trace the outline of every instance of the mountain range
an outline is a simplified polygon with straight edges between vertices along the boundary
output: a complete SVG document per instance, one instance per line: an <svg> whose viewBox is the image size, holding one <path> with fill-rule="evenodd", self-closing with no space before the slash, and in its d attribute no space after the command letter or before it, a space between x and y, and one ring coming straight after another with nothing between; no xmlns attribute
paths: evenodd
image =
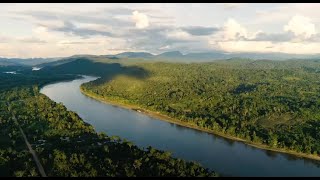
<svg viewBox="0 0 320 180"><path fill-rule="evenodd" d="M183 62L208 62L216 60L236 58L246 59L261 60L277 60L300 59L320 59L320 54L313 54L309 55L303 54L272 53L230 53L219 51L204 52L183 54L178 51L170 51L155 55L147 52L125 52L117 54L111 55L76 55L68 57L62 58L31 58L27 59L13 58L0 58L0 66L46 66L57 65L72 61L77 58L84 57L90 58L91 57L98 57L110 59L138 59L160 61Z"/></svg>
<svg viewBox="0 0 320 180"><path fill-rule="evenodd" d="M128 52L112 55L108 55L104 57L113 58L140 58L145 59L168 60L191 61L197 62L204 61L211 61L219 59L241 58L245 58L257 60L265 59L272 60L277 60L300 59L316 59L320 58L320 54L304 55L306 54L298 54L276 53L229 53L220 51L206 52L193 53L183 54L181 52L177 51L169 51L171 52L166 52L156 55L150 54L152 53L142 52Z"/></svg>

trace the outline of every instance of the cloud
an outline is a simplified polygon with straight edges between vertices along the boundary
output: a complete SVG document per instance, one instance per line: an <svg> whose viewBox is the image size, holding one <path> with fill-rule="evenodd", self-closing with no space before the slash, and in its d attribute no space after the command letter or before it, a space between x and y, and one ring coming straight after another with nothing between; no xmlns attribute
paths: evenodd
<svg viewBox="0 0 320 180"><path fill-rule="evenodd" d="M260 41L228 41L226 42L219 42L217 43L220 48L225 51L230 52L246 52L249 50L252 52L263 52L270 51L270 47L273 45L272 42Z"/></svg>
<svg viewBox="0 0 320 180"><path fill-rule="evenodd" d="M157 49L161 50L167 50L171 48L171 46L169 45L165 45L167 46L163 46Z"/></svg>
<svg viewBox="0 0 320 180"><path fill-rule="evenodd" d="M167 27L150 27L152 28L142 29L131 29L126 32L122 37L127 40L126 41L127 47L129 47L133 49L138 49L152 52L159 48L163 46L168 45L169 41L168 43L167 31L169 31L170 27L166 28Z"/></svg>
<svg viewBox="0 0 320 180"><path fill-rule="evenodd" d="M69 34L83 37L84 38L88 38L89 36L93 36L97 35L106 36L112 37L113 35L112 33L105 31L101 31L90 29L84 28L80 28L76 26L72 23L68 21L65 21L63 25L64 26L58 27L54 27L48 26L46 27L48 30L57 31L63 32Z"/></svg>
<svg viewBox="0 0 320 180"><path fill-rule="evenodd" d="M158 48L167 46L168 47L173 47L182 46L183 43L189 43L194 41L193 35L186 32L177 27L173 23L174 17L164 14L159 10L156 14L154 11L146 11L139 7L134 8L137 11L132 11L133 8L118 8L111 7L103 8L103 7L97 10L81 11L81 13L77 10L67 11L63 11L59 9L42 10L40 9L21 10L17 9L14 15L24 21L27 21L37 26L33 30L33 35L42 39L48 36L48 43L57 45L64 50L60 53L66 53L68 48L73 48L81 44L90 44L98 46L100 45L88 42L82 42L83 39L90 39L97 36L102 36L107 39L113 39L112 43L107 47L110 49L123 49L157 51ZM200 43L205 43L204 39L199 39ZM150 23L152 23L153 27L150 27ZM148 16L144 13L148 12ZM197 32L192 33L197 35Z"/></svg>
<svg viewBox="0 0 320 180"><path fill-rule="evenodd" d="M312 23L310 18L300 15L295 15L295 16L291 18L287 25L284 26L284 30L288 32L291 32L295 34L295 36L302 37L303 39L307 39L316 34L316 29L314 24Z"/></svg>
<svg viewBox="0 0 320 180"><path fill-rule="evenodd" d="M235 20L231 18L230 17L224 25L224 31L223 35L225 40L235 40L241 38L247 38L247 32L246 28L241 25Z"/></svg>
<svg viewBox="0 0 320 180"><path fill-rule="evenodd" d="M0 48L4 51L0 51L0 56L13 57L22 57L26 58L39 57L64 57L71 56L77 54L87 54L100 55L112 53L117 51L106 49L111 47L116 48L121 48L127 45L120 39L107 38L96 36L95 37L91 37L87 39L82 39L78 37L71 37L58 39L58 38L54 41L49 41L45 44L40 44L32 43L27 45L19 41L15 41L8 44L0 44Z"/></svg>
<svg viewBox="0 0 320 180"><path fill-rule="evenodd" d="M48 42L34 37L28 37L26 38L18 38L18 41L24 43L29 43L44 44Z"/></svg>
<svg viewBox="0 0 320 180"><path fill-rule="evenodd" d="M70 11L70 12L47 10L49 11L34 10L22 11L14 12L13 14L21 19L22 18L29 21L33 21L37 23L41 22L42 23L50 23L50 21L71 21L77 23L103 24L108 24L108 25L117 27L122 26L128 26L132 24L131 20L125 19L120 19L115 17L115 14L120 15L126 15L125 11L129 11L129 9L121 8L112 9L108 8L110 9L103 9L99 11L90 12L80 12L82 13ZM116 14L118 13L122 12L121 13L123 14Z"/></svg>
<svg viewBox="0 0 320 180"><path fill-rule="evenodd" d="M285 23L294 16L298 14L303 14L303 16L306 16L314 20L318 19L320 15L320 10L319 12L320 4L318 3L280 3L278 4L274 4L270 5L270 8L265 8L262 6L263 8L256 8L254 17L251 22L258 24L260 26L264 26L262 25L268 24L268 26L280 26L284 24L282 23Z"/></svg>
<svg viewBox="0 0 320 180"><path fill-rule="evenodd" d="M242 6L246 3L222 3L224 7L224 8L229 10L237 8Z"/></svg>
<svg viewBox="0 0 320 180"><path fill-rule="evenodd" d="M99 44L99 42L92 42L88 41L90 42L82 41L62 41L58 42L58 44L65 45L65 44L68 45L74 45L77 44L75 45L80 44Z"/></svg>
<svg viewBox="0 0 320 180"><path fill-rule="evenodd" d="M280 42L284 42L291 41L295 36L292 32L280 33L267 33L260 31L255 34L253 38L247 39L249 41L265 41Z"/></svg>
<svg viewBox="0 0 320 180"><path fill-rule="evenodd" d="M318 33L314 35L313 35L308 39L305 41L312 42L320 42L320 34Z"/></svg>
<svg viewBox="0 0 320 180"><path fill-rule="evenodd" d="M144 51L148 51L152 53L157 53L162 52L166 50L170 51L176 49L180 47L186 50L186 46L189 46L189 50L205 47L208 43L205 37L195 37L189 34L178 27L166 26L153 26L148 28L142 29L135 29L137 28L126 30L127 34L122 34L122 38L126 39L126 43L127 47L137 50Z"/></svg>
<svg viewBox="0 0 320 180"><path fill-rule="evenodd" d="M55 20L59 19L59 17L60 13L54 13L42 11L26 11L18 13L19 14L30 16L37 19L42 20Z"/></svg>
<svg viewBox="0 0 320 180"><path fill-rule="evenodd" d="M132 14L132 18L135 23L135 26L140 29L141 29L145 28L149 26L149 20L147 15L139 12L138 11L134 11Z"/></svg>
<svg viewBox="0 0 320 180"><path fill-rule="evenodd" d="M311 43L305 43L301 42L297 43L293 42L281 42L276 44L269 41L230 41L226 42L218 42L219 47L223 50L225 51L232 52L255 52L259 53L272 52L277 52L293 54L314 54L319 53L320 48L320 44L319 42Z"/></svg>
<svg viewBox="0 0 320 180"><path fill-rule="evenodd" d="M120 7L118 8L108 8L102 9L104 10L102 11L110 14L127 15L131 15L132 11L132 9L128 8Z"/></svg>
<svg viewBox="0 0 320 180"><path fill-rule="evenodd" d="M175 30L169 31L167 34L167 39L174 40L190 40L191 38L190 34L184 31L177 29Z"/></svg>
<svg viewBox="0 0 320 180"><path fill-rule="evenodd" d="M0 43L6 43L10 42L11 39L9 37L3 36L0 35Z"/></svg>
<svg viewBox="0 0 320 180"><path fill-rule="evenodd" d="M194 26L191 26L187 27L182 27L181 29L192 35L197 36L205 36L210 35L220 30L219 28L212 27L208 27Z"/></svg>
<svg viewBox="0 0 320 180"><path fill-rule="evenodd" d="M255 33L250 34L247 29L239 23L233 19L228 19L228 21L224 24L223 29L218 36L213 36L213 38L209 39L209 44L211 44L213 48L229 52L255 52L259 53L272 52L279 52L297 54L303 54L318 53L320 49L317 45L320 45L320 34L315 33L315 27L310 21L310 19L300 16L295 16L285 25L284 32L274 33L270 33L264 32L260 30ZM301 37L305 39L302 41L298 39Z"/></svg>
<svg viewBox="0 0 320 180"><path fill-rule="evenodd" d="M108 54L113 52L130 51L148 51L154 53L175 50L190 52L199 51L211 51L216 50L250 52L281 52L308 53L320 51L320 35L315 29L320 22L319 4L265 4L261 5L255 4L231 3L219 4L187 4L183 6L176 4L78 4L71 5L65 4L45 5L47 4L31 5L21 4L0 6L0 21L3 26L0 35L0 45L2 49L0 53L9 55L16 54L20 56L62 56L80 53L95 54Z"/></svg>

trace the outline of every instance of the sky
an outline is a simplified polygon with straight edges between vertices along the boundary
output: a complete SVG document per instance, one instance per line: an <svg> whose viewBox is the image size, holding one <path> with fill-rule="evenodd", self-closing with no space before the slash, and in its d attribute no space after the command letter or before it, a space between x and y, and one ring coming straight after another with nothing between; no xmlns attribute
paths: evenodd
<svg viewBox="0 0 320 180"><path fill-rule="evenodd" d="M212 3L208 4L202 3L197 4L193 3L161 4L152 3L122 4L67 3L29 4L1 3L0 8L0 57L23 58L46 57L62 57L80 54L105 55L130 51L135 52L148 52L157 54L168 51L179 51L183 53L216 51L233 52L252 52L259 53L278 52L296 54L314 54L320 52L320 4L286 3Z"/></svg>

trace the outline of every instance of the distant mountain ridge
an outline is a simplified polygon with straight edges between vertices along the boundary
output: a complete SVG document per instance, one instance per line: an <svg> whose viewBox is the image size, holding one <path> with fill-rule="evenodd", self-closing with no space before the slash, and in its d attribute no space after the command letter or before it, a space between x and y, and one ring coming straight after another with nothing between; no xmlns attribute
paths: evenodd
<svg viewBox="0 0 320 180"><path fill-rule="evenodd" d="M123 52L118 54L104 55L94 55L84 54L74 55L69 57L59 58L31 58L27 59L15 58L0 58L0 66L38 66L42 67L47 66L53 66L63 64L77 59L78 58L103 58L116 60L119 59L134 59L138 60L140 59L154 61L179 62L211 62L217 60L237 58L241 59L264 60L284 60L305 59L320 60L320 54L314 54L310 55L300 54L274 53L231 53L220 51L201 52L193 53L183 54L179 51L170 51L155 55L147 52Z"/></svg>
<svg viewBox="0 0 320 180"><path fill-rule="evenodd" d="M20 58L0 58L0 66L34 66L39 64L52 62L60 59L62 58L28 58L24 59Z"/></svg>
<svg viewBox="0 0 320 180"><path fill-rule="evenodd" d="M139 57L148 58L153 57L154 55L150 53L144 52L122 52L124 53L120 53L116 55L116 57L121 58L141 58Z"/></svg>
<svg viewBox="0 0 320 180"><path fill-rule="evenodd" d="M200 61L210 61L220 59L241 58L245 58L257 60L267 59L272 60L277 60L300 59L320 59L320 54L304 55L306 54L298 54L276 53L229 53L221 51L203 52L183 54L179 51L168 51L170 52L166 52L156 55L154 55L150 53L144 52L125 52L113 55L104 55L104 57L117 59L126 58L137 58L163 60L170 60L189 61L191 60L195 62Z"/></svg>

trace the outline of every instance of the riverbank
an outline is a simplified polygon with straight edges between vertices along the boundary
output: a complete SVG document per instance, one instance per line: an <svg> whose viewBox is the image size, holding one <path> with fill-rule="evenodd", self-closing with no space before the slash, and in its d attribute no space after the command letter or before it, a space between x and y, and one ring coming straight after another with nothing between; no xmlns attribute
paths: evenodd
<svg viewBox="0 0 320 180"><path fill-rule="evenodd" d="M233 140L242 142L250 146L261 149L288 154L293 155L298 157L302 157L315 160L320 160L320 157L315 155L310 154L300 153L293 151L285 149L276 148L272 148L268 146L263 144L259 144L236 137L231 136L223 133L214 131L212 130L199 127L192 123L183 122L179 120L170 117L166 115L161 114L158 112L151 111L144 108L142 108L137 105L130 104L104 98L92 93L85 90L81 87L80 86L80 91L87 96L102 102L116 106L131 110L137 111L139 112L155 118L175 124L186 127L209 133L220 136L221 137Z"/></svg>

